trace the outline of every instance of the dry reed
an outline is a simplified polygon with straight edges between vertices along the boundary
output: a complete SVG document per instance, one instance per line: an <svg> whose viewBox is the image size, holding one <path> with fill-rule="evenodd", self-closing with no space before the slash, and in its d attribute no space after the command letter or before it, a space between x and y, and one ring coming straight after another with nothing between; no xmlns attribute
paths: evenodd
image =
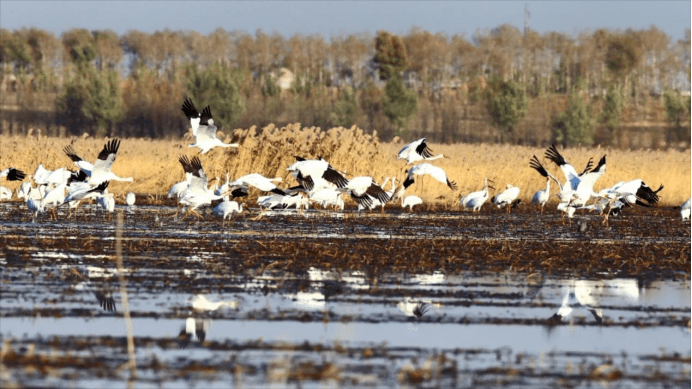
<svg viewBox="0 0 692 389"><path fill-rule="evenodd" d="M389 143L380 143L376 135L364 134L360 128L333 128L328 130L291 124L281 128L271 125L260 130L255 127L236 130L224 141L239 141L242 147L236 149L215 149L200 157L209 178L219 177L223 182L227 171L232 179L251 173L260 173L268 177L281 177L284 181L281 188L297 184L287 173L286 167L295 161L294 155L309 158L323 157L349 178L362 175L372 176L379 183L386 177L397 176L397 182L403 181L407 167L403 161L395 159L397 152L405 144L396 140ZM519 197L528 203L534 192L545 187L545 180L527 164L534 153L559 180L564 181L562 173L553 163L543 158L545 148L504 145L472 144L429 144L434 151L451 157L430 162L444 169L450 179L457 182L460 191L453 192L445 185L429 177L419 177L406 193L418 195L426 202L456 204L459 198L469 192L481 189L485 177L495 181L496 193L510 183L523 189ZM618 150L597 148L559 149L563 156L580 171L591 156L596 162L603 154L607 155L607 172L596 184L596 190L610 186L619 181L641 178L655 190L662 183L666 188L660 193L662 205L679 205L690 196L691 175L689 151ZM133 176L135 182L116 182L108 188L118 196L131 191L143 195L165 195L173 184L185 178L178 160L179 155L198 155L198 149L187 147L191 140L189 136L178 140L123 139L113 171L122 177ZM62 150L63 146L72 143L79 156L93 162L107 139L98 138L0 137L0 167L14 166L32 175L39 163L48 169L64 167L76 168ZM19 183L3 182L2 185L16 189ZM557 187L551 183L551 193L557 193Z"/></svg>

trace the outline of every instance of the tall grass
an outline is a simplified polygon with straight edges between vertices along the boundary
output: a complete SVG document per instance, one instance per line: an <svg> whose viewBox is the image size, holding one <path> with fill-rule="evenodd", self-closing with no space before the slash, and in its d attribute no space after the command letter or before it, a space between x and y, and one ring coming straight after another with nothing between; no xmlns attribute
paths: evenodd
<svg viewBox="0 0 692 389"><path fill-rule="evenodd" d="M260 173L268 177L281 177L284 181L282 187L296 185L295 181L287 174L286 167L295 161L294 155L309 158L323 157L349 178L361 175L372 176L379 183L386 177L396 177L398 183L403 181L407 167L404 161L396 159L397 152L404 144L396 139L389 143L380 143L376 135L364 134L361 129L339 127L326 130L293 124L280 128L270 125L262 129L253 128L236 130L224 138L242 144L238 149L215 149L200 157L208 177L224 180L227 171L232 179L251 173ZM481 189L485 177L493 180L498 191L510 183L523 189L520 197L527 203L535 191L545 187L545 179L527 165L529 160L534 153L560 181L564 181L562 173L553 163L542 157L546 149L520 146L477 144L429 144L435 152L451 157L430 162L445 170L450 180L458 182L459 191L453 192L445 185L429 177L419 177L406 193L418 195L426 202L456 203L463 194ZM635 151L595 148L570 148L560 150L564 157L580 171L591 156L596 163L603 154L607 155L607 173L594 185L597 190L614 184L620 181L641 178L654 189L664 183L665 189L660 193L662 205L679 205L690 196L691 175L690 164L690 151L659 151L641 150ZM178 140L123 139L112 171L123 177L134 176L134 183L114 182L108 189L117 195L132 191L140 194L165 195L172 185L185 177L178 160L179 155L197 156L199 149L187 147L192 141L189 136ZM12 166L32 174L40 162L49 170L63 167L76 168L62 150L64 146L71 143L80 156L89 161L94 161L106 140L102 138L48 138L6 136L0 138L0 168ZM18 183L2 182L3 185L16 190ZM556 185L551 185L551 193L557 193Z"/></svg>

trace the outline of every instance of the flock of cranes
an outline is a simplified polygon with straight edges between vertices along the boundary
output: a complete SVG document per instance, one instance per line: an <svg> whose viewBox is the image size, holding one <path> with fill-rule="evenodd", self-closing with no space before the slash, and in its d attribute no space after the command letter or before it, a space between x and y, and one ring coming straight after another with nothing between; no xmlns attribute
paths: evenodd
<svg viewBox="0 0 692 389"><path fill-rule="evenodd" d="M280 188L281 178L268 178L258 173L249 174L231 181L227 173L225 183L212 188L200 157L179 156L186 179L171 186L168 197L176 199L185 212L181 220L190 214L202 218L197 209L215 204L212 213L222 218L224 222L235 213L243 212L243 205L234 200L248 195L251 186L262 193L257 202L262 209L295 208L301 211L313 203L325 208L344 210L344 195L348 195L357 203L359 211L379 207L383 209L388 202L401 199L401 206L412 211L415 206L424 203L418 196L404 196L406 190L415 183L416 176L427 175L456 191L458 187L442 168L432 165L430 161L448 157L442 154L434 155L423 138L404 146L396 156L408 165L413 164L405 171L406 177L399 186L393 176L390 190L384 189L390 178L379 184L371 176L360 176L347 179L344 174L323 158L311 159L296 156L296 161L286 169L298 184L292 187ZM593 185L606 173L606 156L602 157L594 167L592 158L580 173L568 162L553 145L546 150L545 156L562 170L565 180L561 182L543 166L535 154L529 161L529 166L546 179L546 187L535 192L531 202L540 206L541 214L550 198L550 180L554 181L559 190L555 195L560 199L556 208L570 219L578 209L592 210L603 215L606 224L609 216L619 214L624 207L636 205L650 207L657 204L663 184L655 191L640 179L624 181L596 192ZM26 207L35 216L49 209L56 215L55 208L68 204L71 213L83 199L93 198L106 212L114 212L115 201L108 189L110 181L133 182L133 177L121 178L111 171L121 143L118 138L107 142L93 163L84 160L71 145L64 147L64 152L77 168L76 172L65 168L49 171L39 164L34 175L22 184L17 196L25 199ZM186 99L180 108L189 120L195 142L188 147L197 147L201 156L216 147L240 147L237 143L225 143L215 136L217 131L209 105L199 112L190 99ZM505 189L491 197L488 189L494 189L492 180L485 178L483 189L461 197L459 205L478 213L487 200L508 212L520 203L520 188L507 183ZM21 181L26 178L25 173L15 168L9 168L0 172L0 180ZM690 199L681 208L681 218L689 221ZM13 193L6 188L0 186L0 200L10 199ZM135 204L135 194L127 193L126 202L130 211Z"/></svg>

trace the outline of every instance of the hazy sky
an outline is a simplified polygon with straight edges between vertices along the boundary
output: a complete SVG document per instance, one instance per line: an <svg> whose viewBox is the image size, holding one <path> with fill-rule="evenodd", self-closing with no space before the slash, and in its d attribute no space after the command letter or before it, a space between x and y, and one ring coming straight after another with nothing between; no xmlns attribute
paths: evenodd
<svg viewBox="0 0 692 389"><path fill-rule="evenodd" d="M667 33L673 40L682 39L686 28L690 28L691 1L430 1L102 1L30 1L0 0L0 27L12 30L32 26L51 31L57 35L70 28L111 29L120 35L132 29L150 32L166 29L175 30L195 30L205 35L220 27L229 31L238 30L253 33L259 28L268 33L277 32L286 37L299 33L304 35L316 33L326 38L341 33L375 32L381 29L404 35L414 25L431 32L444 32L450 35L461 34L471 37L476 30L493 28L507 22L523 30L525 3L530 10L530 27L539 32L556 31L571 34L599 28L618 29L645 29L653 25Z"/></svg>

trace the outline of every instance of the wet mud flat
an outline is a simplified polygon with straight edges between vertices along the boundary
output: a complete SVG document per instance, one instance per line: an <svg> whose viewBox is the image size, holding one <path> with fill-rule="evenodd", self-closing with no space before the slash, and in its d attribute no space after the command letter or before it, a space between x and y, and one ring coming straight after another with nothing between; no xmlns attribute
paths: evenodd
<svg viewBox="0 0 692 389"><path fill-rule="evenodd" d="M110 219L87 205L71 220L61 209L55 222L43 216L33 221L21 204L0 204L0 264L3 270L0 285L0 381L3 386L148 387L152 386L245 387L536 387L614 385L618 387L690 387L690 227L680 222L676 209L634 210L604 226L597 215L580 215L564 223L558 213L538 214L528 207L509 214L489 208L480 214L439 209L411 213L389 208L384 213L268 212L259 217L256 209L237 216L225 227L214 217L178 219L175 207L144 205L129 211L122 207L123 223L118 232L116 217ZM137 378L130 381L125 324L115 260L117 248L122 252L137 361ZM567 306L572 310L562 319L555 315Z"/></svg>

